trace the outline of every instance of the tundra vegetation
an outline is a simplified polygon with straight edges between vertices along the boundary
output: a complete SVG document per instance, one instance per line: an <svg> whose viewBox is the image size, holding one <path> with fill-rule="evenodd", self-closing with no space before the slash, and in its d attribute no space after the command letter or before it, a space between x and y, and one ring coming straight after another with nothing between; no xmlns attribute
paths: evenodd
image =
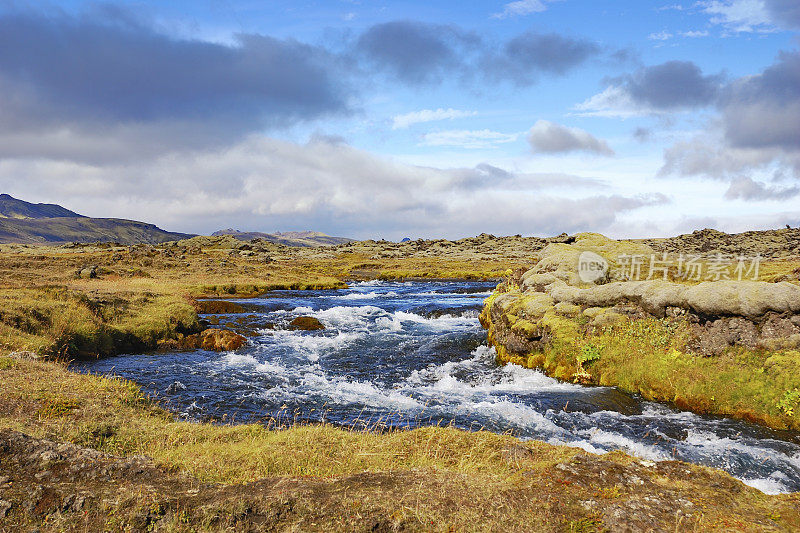
<svg viewBox="0 0 800 533"><path fill-rule="evenodd" d="M3 245L0 254L0 529L189 531L234 529L363 530L421 530L586 531L619 530L797 530L800 526L800 494L767 496L719 471L674 461L651 463L616 452L599 457L576 449L489 433L435 427L390 433L294 423L291 416L264 424L236 425L179 421L132 383L117 378L76 374L69 370L68 359L140 351L207 346L225 350L246 328L237 323L215 324L198 316L206 312L246 314L247 301L232 301L278 288L337 288L351 279L499 278L512 270L484 309L484 321L501 358L574 380L583 371L585 382L614 383L664 400L669 382L691 408L702 409L700 387L708 387L712 409L732 404L731 413L786 427L797 423L796 352L788 345L769 346L759 323L753 347L732 345L711 356L691 350L692 321L622 313L622 304L590 306L578 298L557 299L523 276L555 250L570 250L576 239L563 236L548 240L484 235L459 241L360 242L331 247L301 249L225 236L196 238L157 246L67 245L58 247ZM796 258L772 257L762 270L764 282L795 274ZM749 389L741 372L749 369L759 377ZM506 349L504 333L525 349ZM732 391L711 392L726 377ZM602 246L655 246L601 241Z"/></svg>

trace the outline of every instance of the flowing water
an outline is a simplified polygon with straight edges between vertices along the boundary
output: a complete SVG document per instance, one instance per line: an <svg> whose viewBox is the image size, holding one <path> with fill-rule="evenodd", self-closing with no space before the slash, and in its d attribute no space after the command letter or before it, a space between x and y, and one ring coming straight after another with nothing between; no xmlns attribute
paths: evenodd
<svg viewBox="0 0 800 533"><path fill-rule="evenodd" d="M412 427L429 424L452 424L460 428L510 432L516 436L575 446L597 453L620 449L642 458L654 460L677 459L720 468L767 493L800 491L800 436L725 418L700 416L636 398L609 387L587 387L559 382L539 372L512 365L498 366L477 319L483 300L493 288L493 284L469 282L364 282L338 291L277 291L246 303L254 310L243 320L259 331L240 351L224 353L202 351L148 355L126 355L77 364L79 370L97 373L110 373L134 380L182 416L194 419L237 421L325 421L354 427ZM294 331L284 328L292 318L311 315L319 319L327 328L320 331Z"/></svg>

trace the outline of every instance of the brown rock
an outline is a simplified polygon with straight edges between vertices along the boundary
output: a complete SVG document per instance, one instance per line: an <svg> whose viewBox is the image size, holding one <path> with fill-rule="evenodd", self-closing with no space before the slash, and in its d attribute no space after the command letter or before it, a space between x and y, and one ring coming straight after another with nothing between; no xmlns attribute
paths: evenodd
<svg viewBox="0 0 800 533"><path fill-rule="evenodd" d="M754 323L741 317L730 317L716 320L708 323L703 326L693 325L694 342L688 343L693 351L708 355L720 355L728 346L738 345L750 348L756 347L758 338L758 332Z"/></svg>
<svg viewBox="0 0 800 533"><path fill-rule="evenodd" d="M161 351L174 350L182 350L187 351L199 349L218 351L232 351L242 347L247 342L245 337L227 329L221 329L211 328L205 330L199 334L189 335L185 337L178 339L166 341L160 344Z"/></svg>
<svg viewBox="0 0 800 533"><path fill-rule="evenodd" d="M200 334L200 346L202 349L218 351L232 351L242 347L246 342L246 338L230 330L218 329L207 329Z"/></svg>
<svg viewBox="0 0 800 533"><path fill-rule="evenodd" d="M309 331L318 330L322 330L326 327L317 319L313 317L305 316L300 316L291 321L289 325L294 329L304 330Z"/></svg>

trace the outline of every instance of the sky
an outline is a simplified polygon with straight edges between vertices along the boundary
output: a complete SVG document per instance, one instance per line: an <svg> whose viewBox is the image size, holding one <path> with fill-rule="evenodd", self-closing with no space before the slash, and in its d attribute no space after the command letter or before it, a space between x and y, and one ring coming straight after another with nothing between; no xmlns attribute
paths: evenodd
<svg viewBox="0 0 800 533"><path fill-rule="evenodd" d="M0 191L31 202L57 203L87 216L141 219L170 230L206 234L222 228L272 232L310 229L353 238L458 238L480 234L542 236L593 230L617 238L674 235L708 227L730 232L800 225L800 3L796 0L619 1L573 0L460 1L300 0L228 0L80 2L0 1Z"/></svg>

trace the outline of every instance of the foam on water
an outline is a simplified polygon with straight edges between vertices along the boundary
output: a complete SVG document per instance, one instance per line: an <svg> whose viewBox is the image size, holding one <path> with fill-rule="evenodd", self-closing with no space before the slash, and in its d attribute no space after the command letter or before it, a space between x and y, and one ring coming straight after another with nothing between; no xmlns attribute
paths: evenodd
<svg viewBox="0 0 800 533"><path fill-rule="evenodd" d="M253 299L253 305L263 305L260 320L277 324L277 329L263 329L239 352L217 353L203 351L160 355L155 365L151 357L133 355L82 363L89 371L111 371L140 383L148 392L165 396L171 406L189 418L213 417L252 421L286 414L347 425L385 419L398 426L444 423L470 429L482 428L581 448L596 454L619 449L645 459L660 460L675 458L721 468L766 493L800 490L800 442L743 422L701 416L634 398L608 387L584 387L555 380L540 372L513 365L498 366L477 319L486 285L433 282L419 283L374 281L354 283L348 289L328 292L292 291L271 293L269 298ZM302 315L317 317L326 327L322 331L282 330L294 318Z"/></svg>
<svg viewBox="0 0 800 533"><path fill-rule="evenodd" d="M772 495L784 493L793 491L780 479L786 477L781 475L781 473L776 471L773 475L775 477L759 478L742 478L741 480L747 485L757 489L766 494Z"/></svg>

